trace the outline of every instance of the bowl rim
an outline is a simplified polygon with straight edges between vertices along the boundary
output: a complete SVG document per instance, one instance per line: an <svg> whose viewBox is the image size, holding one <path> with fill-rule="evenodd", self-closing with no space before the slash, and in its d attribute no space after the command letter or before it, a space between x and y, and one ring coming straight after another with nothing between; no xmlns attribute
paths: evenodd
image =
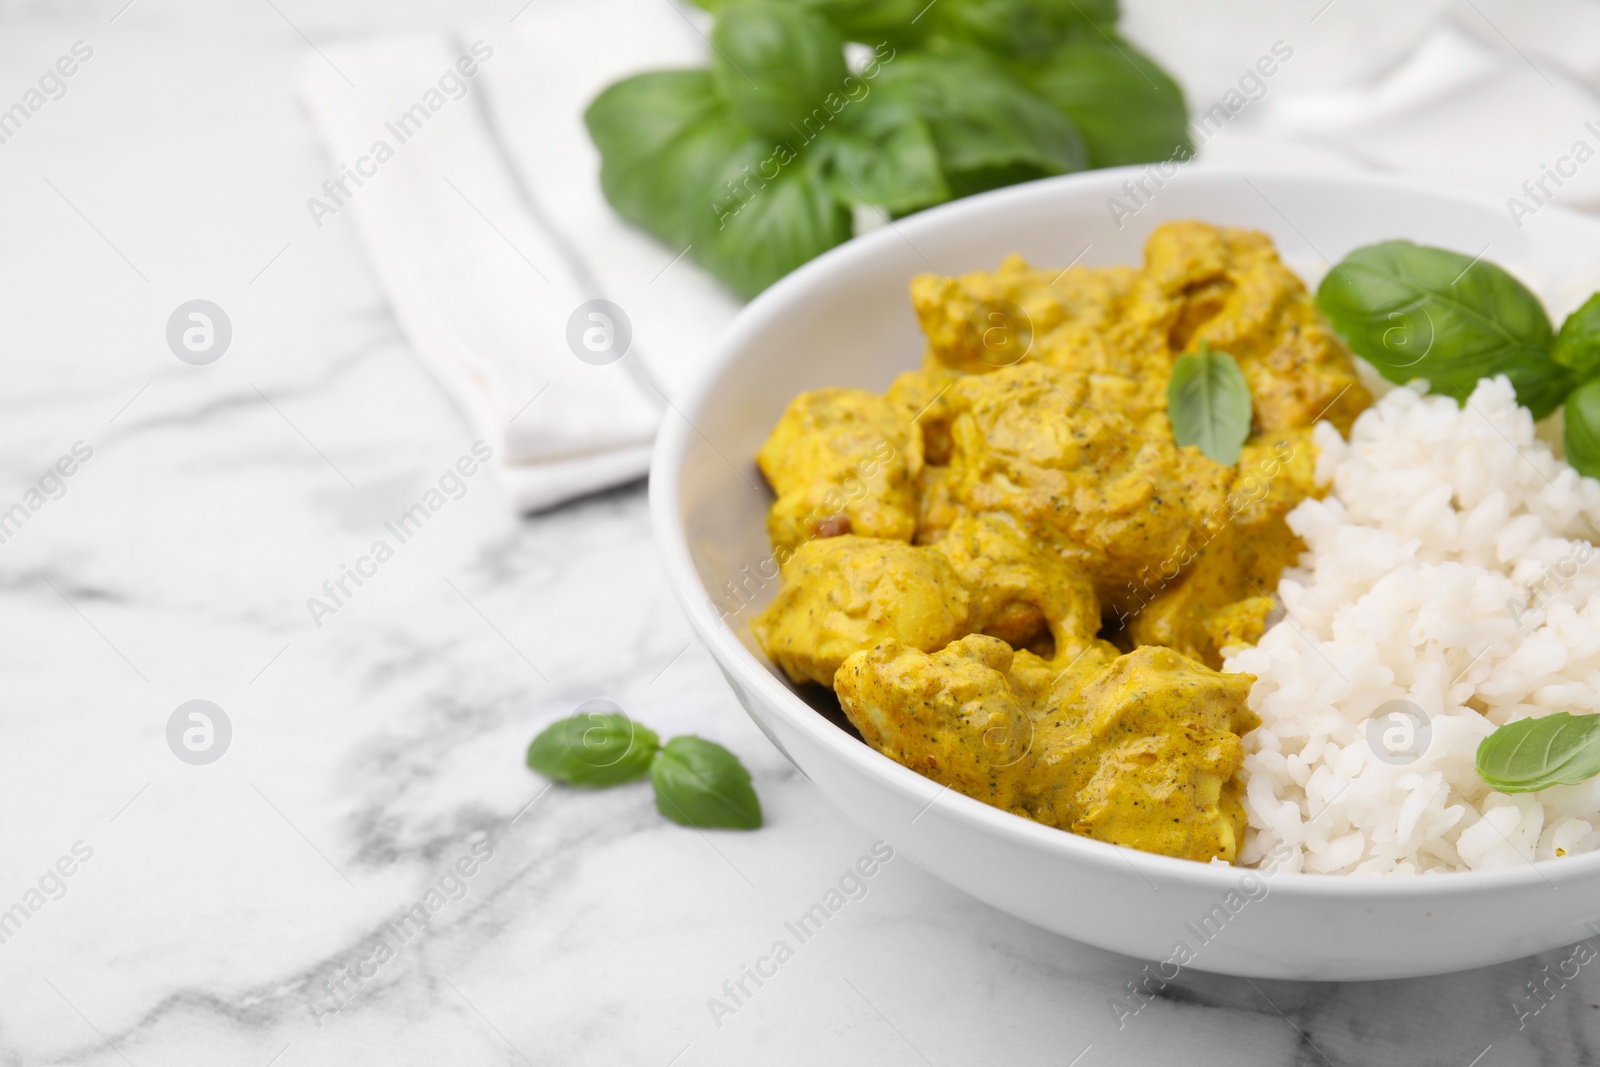
<svg viewBox="0 0 1600 1067"><path fill-rule="evenodd" d="M1583 881L1600 873L1600 851L1559 860L1538 860L1514 867L1433 875L1383 876L1271 871L1168 857L1091 839L1029 820L937 784L845 733L810 707L736 637L731 626L716 615L690 555L679 508L682 469L695 419L712 391L755 334L792 305L804 301L815 283L839 268L874 255L880 246L903 241L910 245L918 234L962 223L1004 208L1048 201L1063 191L1103 187L1116 191L1127 176L1145 173L1148 163L1048 178L995 190L937 206L845 242L791 272L741 308L688 388L666 408L652 454L648 487L652 526L670 586L694 629L717 661L787 722L858 773L880 779L914 803L945 806L945 816L1019 846L1103 869L1126 863L1155 889L1161 883L1226 893L1248 872L1269 880L1274 894L1320 900L1351 898L1365 901L1422 896L1457 897ZM1332 173L1294 165L1187 163L1178 166L1185 180L1280 179L1413 193L1482 209L1504 210L1492 195L1442 187L1423 180L1357 171ZM1540 211L1553 225L1600 228L1596 220L1553 204Z"/></svg>

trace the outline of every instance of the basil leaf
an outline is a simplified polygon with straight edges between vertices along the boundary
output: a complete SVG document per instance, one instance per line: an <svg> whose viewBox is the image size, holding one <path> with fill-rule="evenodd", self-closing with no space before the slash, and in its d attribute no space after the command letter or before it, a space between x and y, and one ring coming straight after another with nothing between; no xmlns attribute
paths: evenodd
<svg viewBox="0 0 1600 1067"><path fill-rule="evenodd" d="M579 786L604 787L640 778L648 772L659 745L656 733L633 721L607 701L594 701L581 706L578 714L551 724L532 741L527 752L527 766L549 778Z"/></svg>
<svg viewBox="0 0 1600 1067"><path fill-rule="evenodd" d="M1065 113L1077 127L1087 147L1091 167L1100 167L1188 159L1193 153L1183 92L1164 70L1120 38L1086 34L1077 36L1044 57L1018 68L1024 81L1043 98Z"/></svg>
<svg viewBox="0 0 1600 1067"><path fill-rule="evenodd" d="M1078 171L1087 166L1087 153L1078 130L1066 116L1027 89L999 65L975 52L957 50L939 54L921 53L899 58L880 73L878 92L906 103L929 125L947 183L957 197L1035 178Z"/></svg>
<svg viewBox="0 0 1600 1067"><path fill-rule="evenodd" d="M1480 778L1496 790L1505 793L1533 792L1555 785L1580 783L1600 773L1600 715L1574 715L1563 712L1537 718L1520 720L1500 727L1481 742L1477 750L1476 767Z"/></svg>
<svg viewBox="0 0 1600 1067"><path fill-rule="evenodd" d="M1581 474L1591 477L1600 477L1600 377L1586 382L1567 396L1564 412L1564 442L1567 461Z"/></svg>
<svg viewBox="0 0 1600 1067"><path fill-rule="evenodd" d="M1096 32L1114 26L1118 14L1116 0L941 0L931 11L938 32L954 40L970 42L1004 57L1038 55L1050 50L1076 31Z"/></svg>
<svg viewBox="0 0 1600 1067"><path fill-rule="evenodd" d="M1600 293L1596 293L1567 317L1560 329L1552 354L1555 361L1570 369L1578 381L1586 381L1600 374Z"/></svg>
<svg viewBox="0 0 1600 1067"><path fill-rule="evenodd" d="M724 174L720 195L704 218L694 244L694 257L740 297L752 297L792 270L851 237L851 213L835 200L820 170L819 155L797 156L780 145L776 154L768 155L753 166L735 159ZM760 141L752 146L760 152Z"/></svg>
<svg viewBox="0 0 1600 1067"><path fill-rule="evenodd" d="M845 120L818 143L829 188L841 204L866 203L898 216L945 201L952 195L940 168L938 153L927 124L904 102L875 96L867 98L840 117Z"/></svg>
<svg viewBox="0 0 1600 1067"><path fill-rule="evenodd" d="M850 237L850 213L834 200L812 161L800 160L793 146L757 136L734 120L709 71L645 73L608 87L587 110L586 121L602 156L601 183L607 197L619 214L678 248L690 247L690 255L738 295L751 297L796 267Z"/></svg>
<svg viewBox="0 0 1600 1067"><path fill-rule="evenodd" d="M1552 412L1576 383L1569 370L1550 358L1553 329L1539 300L1511 275L1493 264L1444 249L1420 246L1407 241L1389 241L1354 250L1325 277L1317 292L1318 307L1351 348L1391 381L1401 383L1419 377L1463 403L1479 379L1505 373L1516 389L1518 400L1540 419Z"/></svg>
<svg viewBox="0 0 1600 1067"><path fill-rule="evenodd" d="M585 122L601 156L600 183L608 200L621 216L680 248L691 242L712 212L710 199L729 160L751 135L737 126L709 70L648 72L615 83L602 92L585 111Z"/></svg>
<svg viewBox="0 0 1600 1067"><path fill-rule="evenodd" d="M1230 354L1211 350L1203 340L1197 353L1183 355L1175 362L1168 387L1168 413L1176 443L1180 446L1194 445L1207 457L1218 463L1231 466L1237 463L1250 430L1252 405L1248 385L1237 363Z"/></svg>
<svg viewBox="0 0 1600 1067"><path fill-rule="evenodd" d="M844 104L848 71L844 61L842 36L822 15L794 3L752 2L735 4L720 12L711 35L713 70L734 114L755 132L774 138L806 137L802 124L812 116L817 125L826 125Z"/></svg>
<svg viewBox="0 0 1600 1067"><path fill-rule="evenodd" d="M760 803L752 787L750 775L735 756L722 746L694 736L673 738L661 751L651 769L658 809L666 817L680 824L700 828L756 829L763 823Z"/></svg>
<svg viewBox="0 0 1600 1067"><path fill-rule="evenodd" d="M928 0L801 0L806 6L827 18L846 39L871 44L887 43L912 44L924 39L934 26L934 19L922 17L929 11Z"/></svg>

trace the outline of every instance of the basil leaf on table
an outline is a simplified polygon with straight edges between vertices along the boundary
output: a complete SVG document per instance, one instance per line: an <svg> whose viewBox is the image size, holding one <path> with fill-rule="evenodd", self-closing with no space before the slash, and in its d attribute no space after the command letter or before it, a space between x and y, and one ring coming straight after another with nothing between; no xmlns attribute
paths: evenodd
<svg viewBox="0 0 1600 1067"><path fill-rule="evenodd" d="M722 746L691 735L675 738L662 749L651 769L658 810L668 818L683 825L699 828L756 829L762 824L762 812L748 773L736 757Z"/></svg>
<svg viewBox="0 0 1600 1067"><path fill-rule="evenodd" d="M941 171L937 149L928 126L907 103L872 95L842 114L838 125L817 142L817 150L824 155L823 168L832 194L842 203L866 203L898 216L948 200L951 193Z"/></svg>
<svg viewBox="0 0 1600 1067"><path fill-rule="evenodd" d="M1170 76L1131 45L1115 37L1079 35L1041 58L1019 66L1021 77L1036 93L1067 115L1077 127L1087 147L1091 167L1107 167L1188 158L1194 151L1188 132L1188 117L1182 90Z"/></svg>
<svg viewBox="0 0 1600 1067"><path fill-rule="evenodd" d="M842 36L823 16L799 4L754 1L732 5L720 13L711 34L713 71L734 115L751 129L770 138L787 139L803 138L802 123L816 111L829 120L836 111L827 104L845 100L847 70L844 59Z"/></svg>
<svg viewBox="0 0 1600 1067"><path fill-rule="evenodd" d="M1539 420L1557 408L1576 382L1570 371L1550 357L1554 331L1539 300L1509 273L1488 262L1443 249L1415 245L1408 241L1388 241L1354 250L1324 278L1317 292L1317 305L1342 338L1385 377L1399 384L1419 377L1464 403L1479 379L1505 373L1512 382L1519 402Z"/></svg>
<svg viewBox="0 0 1600 1067"><path fill-rule="evenodd" d="M1566 318L1557 336L1552 354L1555 361L1570 369L1578 381L1586 381L1600 374L1600 293L1596 293Z"/></svg>
<svg viewBox="0 0 1600 1067"><path fill-rule="evenodd" d="M1580 385L1566 399L1564 413L1564 442L1566 459L1579 473L1591 477L1600 477L1600 377Z"/></svg>
<svg viewBox="0 0 1600 1067"><path fill-rule="evenodd" d="M882 68L876 91L910 106L927 124L938 152L941 168L954 196L963 196L1019 181L1082 170L1087 164L1087 151L1076 127L1066 116L1026 88L999 65L978 53L958 50L947 54L922 53L905 56Z"/></svg>
<svg viewBox="0 0 1600 1067"><path fill-rule="evenodd" d="M645 73L617 82L602 92L585 111L585 122L601 156L600 184L608 200L624 218L680 248L692 242L708 218L715 218L710 201L730 158L751 135L732 121L731 114L709 70L682 70Z"/></svg>
<svg viewBox="0 0 1600 1067"><path fill-rule="evenodd" d="M648 773L660 744L655 733L620 713L589 711L552 723L533 740L527 752L527 766L550 778L579 786L605 787L637 779Z"/></svg>
<svg viewBox="0 0 1600 1067"><path fill-rule="evenodd" d="M1520 720L1500 727L1481 742L1477 750L1476 767L1480 778L1496 790L1505 793L1533 792L1555 785L1576 784L1600 774L1600 715L1574 715L1563 712L1536 718Z"/></svg>
<svg viewBox="0 0 1600 1067"><path fill-rule="evenodd" d="M1211 350L1203 340L1198 352L1180 357L1174 365L1168 388L1168 413L1176 443L1180 446L1193 445L1214 462L1230 466L1237 463L1250 430L1252 406L1248 385L1239 366L1230 354Z"/></svg>

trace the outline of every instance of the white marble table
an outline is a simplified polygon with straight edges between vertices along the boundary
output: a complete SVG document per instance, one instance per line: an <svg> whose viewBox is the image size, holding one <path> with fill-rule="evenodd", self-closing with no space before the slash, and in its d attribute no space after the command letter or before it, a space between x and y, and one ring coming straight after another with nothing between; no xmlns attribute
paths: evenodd
<svg viewBox="0 0 1600 1067"><path fill-rule="evenodd" d="M0 512L17 502L77 443L93 454L0 545L0 827L0 911L20 904L0 946L0 1048L7 1064L747 1064L1479 1064L1573 1064L1600 1056L1596 975L1585 969L1519 1030L1517 1004L1565 953L1438 979L1344 986L1242 981L1188 973L1119 1029L1112 1007L1142 964L1052 937L981 905L898 860L762 985L733 1002L725 991L874 843L780 759L739 709L661 581L639 486L528 521L512 520L480 477L317 628L304 605L473 443L465 422L406 348L345 218L315 230L303 205L327 173L290 87L308 44L459 19L510 19L521 2L351 2L332 13L300 0L111 0L7 5L0 13L0 109L82 39L94 54L0 149L0 290L6 326L0 399ZM658 818L645 784L591 795L544 787L521 760L538 727L596 696L612 699L664 732L698 731L732 746L752 769L769 821L758 833L699 835ZM226 309L235 331L229 352L212 366L186 366L167 349L164 324L177 304L203 296ZM182 763L167 746L168 717L190 699L215 701L233 725L226 757L205 767ZM425 927L403 916L433 902Z"/></svg>

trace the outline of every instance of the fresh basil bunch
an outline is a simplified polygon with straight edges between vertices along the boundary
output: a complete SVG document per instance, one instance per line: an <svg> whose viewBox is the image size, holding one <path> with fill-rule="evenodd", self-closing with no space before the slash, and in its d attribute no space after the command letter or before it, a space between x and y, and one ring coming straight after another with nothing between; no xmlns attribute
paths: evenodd
<svg viewBox="0 0 1600 1067"><path fill-rule="evenodd" d="M1324 278L1317 292L1317 306L1350 347L1390 380L1400 384L1419 377L1464 403L1479 379L1504 373L1515 388L1518 401L1540 420L1565 403L1565 441L1568 461L1582 474L1600 478L1600 294L1591 297L1555 331L1539 299L1505 270L1480 258L1403 241L1390 241L1355 249Z"/></svg>
<svg viewBox="0 0 1600 1067"><path fill-rule="evenodd" d="M659 812L673 821L696 828L757 829L762 823L761 807L747 771L733 754L718 744L693 736L676 737L663 746L657 734L626 716L615 705L603 700L583 704L574 716L552 723L533 740L527 752L527 766L548 777L576 786L603 788L651 776Z"/></svg>
<svg viewBox="0 0 1600 1067"><path fill-rule="evenodd" d="M710 69L650 72L610 85L589 107L584 118L601 155L601 188L620 215L687 253L740 296L752 296L792 269L851 236L855 205L871 205L895 218L954 198L1026 180L1096 167L1187 157L1192 151L1182 93L1170 77L1115 34L1116 0L841 0L697 0L716 16ZM845 63L845 42L865 43L872 56L854 73Z"/></svg>

